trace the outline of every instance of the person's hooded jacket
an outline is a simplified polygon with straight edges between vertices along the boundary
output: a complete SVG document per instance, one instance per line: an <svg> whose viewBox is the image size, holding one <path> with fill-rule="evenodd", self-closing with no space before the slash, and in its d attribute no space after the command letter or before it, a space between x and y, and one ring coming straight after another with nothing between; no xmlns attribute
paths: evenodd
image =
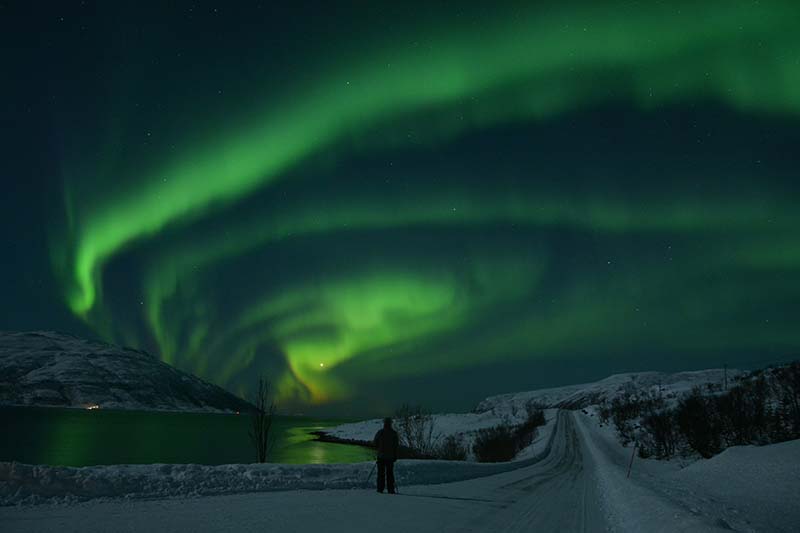
<svg viewBox="0 0 800 533"><path fill-rule="evenodd" d="M396 460L398 457L399 441L399 437L396 431L392 428L390 424L385 424L384 427L377 432L374 438L374 443L377 453L377 458L381 460Z"/></svg>

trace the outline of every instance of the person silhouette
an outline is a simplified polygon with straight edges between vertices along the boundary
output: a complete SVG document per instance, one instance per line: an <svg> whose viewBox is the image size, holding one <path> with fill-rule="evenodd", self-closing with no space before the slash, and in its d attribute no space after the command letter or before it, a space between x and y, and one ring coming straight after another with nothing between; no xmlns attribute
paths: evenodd
<svg viewBox="0 0 800 533"><path fill-rule="evenodd" d="M373 442L377 452L377 467L378 471L377 480L377 492L383 493L385 484L389 494L395 494L395 484L393 466L398 457L399 439L397 432L392 428L392 419L388 417L384 419L384 426L375 435Z"/></svg>

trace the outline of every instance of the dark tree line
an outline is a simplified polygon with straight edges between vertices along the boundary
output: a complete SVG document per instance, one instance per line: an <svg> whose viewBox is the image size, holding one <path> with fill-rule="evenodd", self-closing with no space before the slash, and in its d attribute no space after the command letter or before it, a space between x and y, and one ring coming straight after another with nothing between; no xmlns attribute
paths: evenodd
<svg viewBox="0 0 800 533"><path fill-rule="evenodd" d="M707 459L729 446L755 444L762 445L800 438L800 361L785 366L756 371L739 379L737 384L726 392L714 387L696 388L682 398L673 406L667 406L663 399L650 393L620 396L600 409L601 420L612 420L623 445L636 439L641 457L669 458L679 453L696 452Z"/></svg>
<svg viewBox="0 0 800 533"><path fill-rule="evenodd" d="M527 403L526 408L526 417L521 425L502 424L489 428L479 430L472 448L476 458L480 462L493 462L510 461L523 449L532 443L537 433L539 427L545 424L545 417L542 408L534 403Z"/></svg>

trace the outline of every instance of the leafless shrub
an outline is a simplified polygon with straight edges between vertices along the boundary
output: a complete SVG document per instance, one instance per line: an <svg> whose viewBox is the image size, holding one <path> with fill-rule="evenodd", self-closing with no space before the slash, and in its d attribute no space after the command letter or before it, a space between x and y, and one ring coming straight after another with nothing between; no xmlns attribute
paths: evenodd
<svg viewBox="0 0 800 533"><path fill-rule="evenodd" d="M434 432L435 426L432 414L421 406L415 406L404 404L395 412L395 427L398 432L401 445L424 457L431 457L435 455L437 442Z"/></svg>
<svg viewBox="0 0 800 533"><path fill-rule="evenodd" d="M600 414L601 420L611 418L619 438L624 446L636 439L636 428L634 422L637 418L647 413L655 412L664 406L664 401L660 394L650 391L637 392L628 390L613 398L609 407L601 407Z"/></svg>
<svg viewBox="0 0 800 533"><path fill-rule="evenodd" d="M771 380L771 386L777 401L776 418L776 433L780 434L782 440L787 440L800 438L800 361L796 361L790 364L775 370Z"/></svg>
<svg viewBox="0 0 800 533"><path fill-rule="evenodd" d="M450 460L455 460L462 461L466 460L468 450L460 436L452 435L448 435L436 448L435 456L437 459Z"/></svg>
<svg viewBox="0 0 800 533"><path fill-rule="evenodd" d="M639 455L642 457L648 457L654 455L658 458L671 458L676 452L678 441L678 434L675 422L671 411L667 410L663 410L648 414L642 419L640 436L639 441Z"/></svg>
<svg viewBox="0 0 800 533"><path fill-rule="evenodd" d="M257 462L262 463L266 462L269 453L274 442L274 436L272 432L272 428L276 406L270 395L270 383L262 375L259 379L257 391L253 402L255 409L251 416L251 425L249 433L250 439L256 451Z"/></svg>

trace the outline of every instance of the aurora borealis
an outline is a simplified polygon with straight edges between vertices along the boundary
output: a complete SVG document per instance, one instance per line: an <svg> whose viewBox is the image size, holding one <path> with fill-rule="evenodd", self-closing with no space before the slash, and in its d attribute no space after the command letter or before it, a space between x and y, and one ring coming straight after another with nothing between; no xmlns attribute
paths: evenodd
<svg viewBox="0 0 800 533"><path fill-rule="evenodd" d="M487 394L599 378L616 371L765 363L797 355L800 344L800 219L796 148L800 143L800 9L796 2L585 2L430 5L365 4L180 3L170 6L59 4L52 13L10 12L7 20L37 18L42 28L38 40L17 28L12 66L31 87L18 87L8 123L28 123L6 145L38 139L39 151L28 148L10 154L21 194L8 205L15 260L2 268L9 287L4 314L16 329L70 329L149 350L171 364L245 395L260 371L271 376L286 409L371 413L408 400L463 410ZM51 281L20 285L13 281L32 269ZM27 245L15 228L35 218L34 238ZM42 154L26 165L25 154Z"/></svg>

